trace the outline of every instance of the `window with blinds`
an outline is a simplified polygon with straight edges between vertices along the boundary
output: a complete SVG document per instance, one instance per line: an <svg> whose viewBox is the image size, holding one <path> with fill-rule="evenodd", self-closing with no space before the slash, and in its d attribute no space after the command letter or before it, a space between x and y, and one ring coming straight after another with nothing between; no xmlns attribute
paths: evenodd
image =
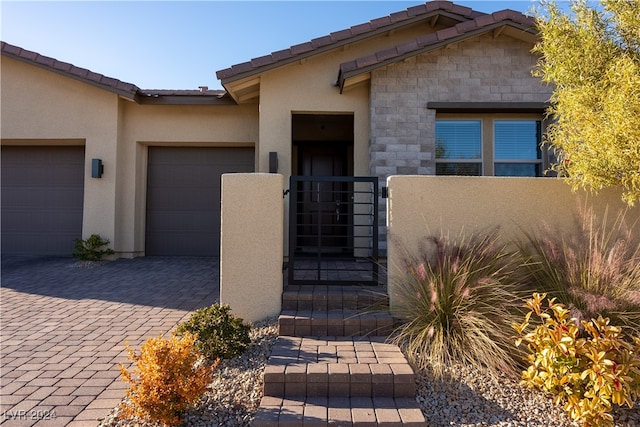
<svg viewBox="0 0 640 427"><path fill-rule="evenodd" d="M542 158L540 147L541 137L541 122L533 120L495 120L494 125L494 175L499 176L541 176Z"/></svg>
<svg viewBox="0 0 640 427"><path fill-rule="evenodd" d="M542 176L543 168L543 158L541 146L542 122L535 119L488 118L460 118L445 118L436 120L436 175L472 175L519 176Z"/></svg>
<svg viewBox="0 0 640 427"><path fill-rule="evenodd" d="M481 120L438 120L436 123L436 175L482 175L482 124Z"/></svg>

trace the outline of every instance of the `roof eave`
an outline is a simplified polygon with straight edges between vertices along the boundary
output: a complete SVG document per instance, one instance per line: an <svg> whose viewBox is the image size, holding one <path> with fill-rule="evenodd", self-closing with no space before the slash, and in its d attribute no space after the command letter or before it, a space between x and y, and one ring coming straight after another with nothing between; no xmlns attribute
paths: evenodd
<svg viewBox="0 0 640 427"><path fill-rule="evenodd" d="M443 10L434 10L402 21L385 26L341 40L332 43L327 45L315 48L303 53L295 54L287 58L242 72L225 77L220 75L229 69L220 70L216 73L222 84L226 89L226 84L230 83L263 73L280 67L300 61L316 55L320 54L357 42L382 35L389 32L424 21L428 21L435 16L447 17L459 22L463 22L468 20L468 18Z"/></svg>
<svg viewBox="0 0 640 427"><path fill-rule="evenodd" d="M535 36L537 32L534 28L511 21L502 21L466 32L466 33L422 47L418 49L410 51L376 63L371 65L347 71L339 70L336 86L340 89L340 93L344 92L346 81L349 79L365 73L368 73L374 70L406 59L417 55L439 49L453 43L459 42L493 30L505 26L510 26L514 28L525 32Z"/></svg>
<svg viewBox="0 0 640 427"><path fill-rule="evenodd" d="M82 76L41 63L3 50L1 54L11 59L25 63L54 73L89 85L115 94L128 100L135 101L140 91L136 86L119 81L118 82L125 86L130 86L130 89L120 88L98 82L94 80L88 79Z"/></svg>
<svg viewBox="0 0 640 427"><path fill-rule="evenodd" d="M232 98L228 96L213 96L191 95L161 95L150 93L140 93L136 100L140 105L171 105L175 106L186 105L234 105L236 104Z"/></svg>

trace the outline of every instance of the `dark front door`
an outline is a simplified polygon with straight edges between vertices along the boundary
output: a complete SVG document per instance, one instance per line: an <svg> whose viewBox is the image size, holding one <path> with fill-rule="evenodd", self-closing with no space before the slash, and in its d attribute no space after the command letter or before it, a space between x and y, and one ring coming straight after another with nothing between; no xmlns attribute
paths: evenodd
<svg viewBox="0 0 640 427"><path fill-rule="evenodd" d="M298 246L316 251L339 254L348 251L351 231L351 205L349 187L349 183L341 182L320 182L303 182L299 190L300 214L298 218ZM350 145L346 143L330 142L305 142L297 145L298 159L298 175L310 177L324 177L347 176L349 171L348 164Z"/></svg>

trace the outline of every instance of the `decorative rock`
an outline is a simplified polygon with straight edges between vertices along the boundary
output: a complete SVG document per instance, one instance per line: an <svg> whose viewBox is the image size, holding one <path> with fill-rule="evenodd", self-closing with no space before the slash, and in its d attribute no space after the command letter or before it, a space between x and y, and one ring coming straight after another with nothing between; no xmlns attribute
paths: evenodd
<svg viewBox="0 0 640 427"><path fill-rule="evenodd" d="M578 427L561 408L540 392L529 390L519 385L518 381L493 377L487 373L471 369L462 365L455 365L446 370L445 379L437 380L427 371L416 371L417 387L416 401L420 404L428 426L439 427L449 426L470 427ZM262 375L273 345L277 337L277 320L270 319L255 325L251 332L252 343L243 355L221 363L207 392L199 405L186 415L186 427L227 427L250 426L262 397ZM616 408L613 412L616 427L631 427L640 426L640 405L633 408ZM128 427L133 426L152 427L156 426L131 420L120 420L116 417L119 411L117 407L101 422L100 427Z"/></svg>

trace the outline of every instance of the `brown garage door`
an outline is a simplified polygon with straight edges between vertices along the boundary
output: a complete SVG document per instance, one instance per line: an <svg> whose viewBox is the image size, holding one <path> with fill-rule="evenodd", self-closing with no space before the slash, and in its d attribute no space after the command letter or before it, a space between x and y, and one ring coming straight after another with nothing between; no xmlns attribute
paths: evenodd
<svg viewBox="0 0 640 427"><path fill-rule="evenodd" d="M78 146L2 146L1 151L1 201L2 253L8 255L57 255L70 256L74 249L73 240L82 236L83 197L84 189L84 147Z"/></svg>
<svg viewBox="0 0 640 427"><path fill-rule="evenodd" d="M149 147L146 232L146 255L181 256L219 256L220 226L220 178L223 173L254 171L254 148L158 147Z"/></svg>

